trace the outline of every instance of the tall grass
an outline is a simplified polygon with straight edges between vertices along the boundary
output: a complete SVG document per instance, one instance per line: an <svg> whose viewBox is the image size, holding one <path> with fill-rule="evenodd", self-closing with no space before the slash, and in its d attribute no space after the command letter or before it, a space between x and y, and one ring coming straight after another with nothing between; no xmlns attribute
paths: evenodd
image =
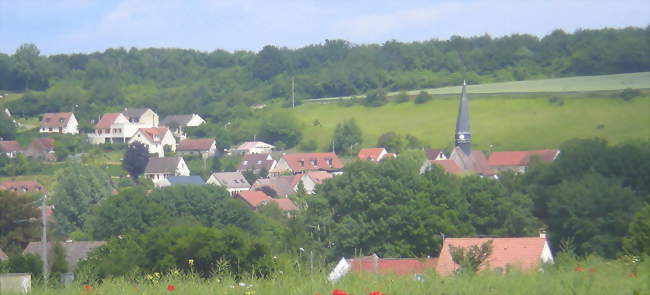
<svg viewBox="0 0 650 295"><path fill-rule="evenodd" d="M625 263L621 261L609 261L598 258L589 258L584 260L565 263L561 266L548 265L541 271L524 273L512 271L505 275L499 275L489 272L463 276L441 277L432 272L426 272L420 282L412 276L357 274L349 275L334 283L326 281L328 269L318 270L314 274L295 271L275 274L272 278L261 279L249 277L236 280L229 276L218 276L208 279L203 279L191 274L168 274L152 280L136 276L126 279L122 278L105 280L101 283L89 283L93 290L85 290L84 284L78 283L67 287L51 288L35 286L31 294L155 294L270 294L331 294L332 289L339 289L351 294L368 294L373 291L379 291L385 294L539 294L650 294L650 262L646 261L639 264ZM175 290L171 292L166 289L171 285Z"/></svg>

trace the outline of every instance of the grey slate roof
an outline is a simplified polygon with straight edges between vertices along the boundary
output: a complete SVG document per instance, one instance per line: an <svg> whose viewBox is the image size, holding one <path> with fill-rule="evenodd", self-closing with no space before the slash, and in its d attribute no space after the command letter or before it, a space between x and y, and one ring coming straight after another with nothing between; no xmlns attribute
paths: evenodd
<svg viewBox="0 0 650 295"><path fill-rule="evenodd" d="M193 116L193 115L189 114L191 115L170 115L165 117L160 123L160 125L166 126L170 127L168 126L172 123L176 123L179 126L186 126L191 120Z"/></svg>
<svg viewBox="0 0 650 295"><path fill-rule="evenodd" d="M464 81L463 84L460 99L459 108L456 125L455 142L455 146L460 147L463 152L468 156L471 152L471 137L470 128L469 113L468 106L469 100L466 89L466 84Z"/></svg>
<svg viewBox="0 0 650 295"><path fill-rule="evenodd" d="M164 157L160 158L150 158L145 169L145 173L155 173L174 174L182 158L180 157Z"/></svg>
<svg viewBox="0 0 650 295"><path fill-rule="evenodd" d="M129 118L139 118L150 108L136 108L130 109L126 108L122 113L124 115Z"/></svg>
<svg viewBox="0 0 650 295"><path fill-rule="evenodd" d="M204 185L205 181L199 176L170 176L172 177L167 177L167 181L172 185Z"/></svg>
<svg viewBox="0 0 650 295"><path fill-rule="evenodd" d="M71 272L75 270L76 267L79 260L86 258L87 254L92 250L105 244L105 241L75 241L73 242L61 242L61 244L64 249L66 257L66 261ZM40 257L42 253L42 242L30 242L23 252L23 254L28 254L26 253L37 255ZM47 243L48 257L52 257L52 243ZM49 262L53 261L50 258L48 261Z"/></svg>
<svg viewBox="0 0 650 295"><path fill-rule="evenodd" d="M250 188L250 185L245 178L241 172L219 172L212 174L221 184L227 188L231 189L246 188Z"/></svg>

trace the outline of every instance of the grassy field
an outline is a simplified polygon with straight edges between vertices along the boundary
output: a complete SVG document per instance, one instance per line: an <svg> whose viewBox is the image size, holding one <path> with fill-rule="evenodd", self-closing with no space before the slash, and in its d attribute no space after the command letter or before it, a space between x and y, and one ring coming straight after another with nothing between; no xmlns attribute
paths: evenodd
<svg viewBox="0 0 650 295"><path fill-rule="evenodd" d="M470 96L470 118L474 146L480 149L506 150L521 149L554 148L567 139L601 137L612 143L635 139L650 139L650 92L645 91L641 96L625 102L615 93L539 94L519 94L480 96ZM425 104L403 103L389 103L381 107L371 108L359 105L345 106L341 103L315 104L302 105L293 110L303 127L304 140L316 140L319 150L327 150L336 125L346 119L355 119L363 131L363 146L375 146L379 136L385 132L392 131L402 134L412 134L432 147L449 148L452 144L458 105L458 94L445 96L437 96L431 101ZM559 102L553 103L548 100L552 96L557 97ZM316 119L320 124L314 127Z"/></svg>
<svg viewBox="0 0 650 295"><path fill-rule="evenodd" d="M73 285L66 288L44 288L36 285L30 294L37 295L62 294L215 294L266 295L284 294L306 295L317 294L326 295L337 289L352 295L365 295L375 291L388 295L443 294L606 294L650 294L650 274L647 267L633 266L616 261L604 261L598 259L594 261L560 267L549 266L544 272L521 273L513 272L506 275L499 275L488 273L472 276L440 277L432 272L424 273L422 281L417 281L411 276L379 276L371 274L349 275L334 283L326 281L327 271L319 272L312 275L296 273L280 274L270 279L260 279L244 278L237 280L226 277L203 280L192 276L176 275L163 276L158 280L148 281L144 278L128 280L121 279L104 281L101 285L91 284L86 287L82 284ZM577 266L582 267L582 271L576 271Z"/></svg>

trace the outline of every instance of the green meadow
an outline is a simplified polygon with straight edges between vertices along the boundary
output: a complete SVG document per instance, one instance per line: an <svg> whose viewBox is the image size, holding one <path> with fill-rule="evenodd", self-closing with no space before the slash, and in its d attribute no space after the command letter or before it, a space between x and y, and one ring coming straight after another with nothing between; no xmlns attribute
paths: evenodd
<svg viewBox="0 0 650 295"><path fill-rule="evenodd" d="M328 295L337 289L351 295L365 295L375 291L388 295L449 294L465 295L476 294L628 294L650 294L650 271L648 261L637 264L594 258L560 266L546 266L543 271L523 273L513 271L505 275L498 275L494 273L481 273L474 275L443 277L438 276L432 271L423 273L422 280L416 280L414 276L376 275L372 274L348 275L333 284L325 279L330 269L324 269L313 274L299 272L299 268L289 273L277 273L268 279L258 279L247 277L237 279L227 276L218 276L208 279L202 279L195 276L182 274L170 275L133 277L128 279L108 279L101 283L79 282L65 288L61 287L46 288L36 283L30 295L69 294L232 294L245 295L310 295L315 294Z"/></svg>
<svg viewBox="0 0 650 295"><path fill-rule="evenodd" d="M470 118L474 146L480 149L505 150L555 148L567 139L601 137L613 144L629 140L650 138L650 92L644 90L641 95L625 102L620 96L620 91L553 94L549 93L472 95L473 90L471 85L470 90ZM433 100L423 104L415 104L411 101L402 103L391 102L380 107L373 108L347 102L312 104L302 105L286 112L293 112L303 127L303 141L315 140L320 150L329 149L331 139L336 125L346 119L355 119L363 131L363 147L376 146L378 137L385 132L392 131L402 134L411 134L432 147L451 148L458 105L458 94L435 96Z"/></svg>

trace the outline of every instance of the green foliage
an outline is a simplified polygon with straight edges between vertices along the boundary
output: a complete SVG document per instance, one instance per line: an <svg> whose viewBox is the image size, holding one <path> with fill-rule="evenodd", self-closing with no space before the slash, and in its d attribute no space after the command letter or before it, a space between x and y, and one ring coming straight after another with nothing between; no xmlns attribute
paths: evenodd
<svg viewBox="0 0 650 295"><path fill-rule="evenodd" d="M129 145L123 157L122 164L122 168L128 172L134 182L138 183L138 179L140 175L144 173L147 164L149 160L149 153L147 148L141 142L135 141Z"/></svg>
<svg viewBox="0 0 650 295"><path fill-rule="evenodd" d="M346 120L336 126L333 137L334 149L337 152L343 155L354 155L358 150L358 146L362 141L362 132L354 119L349 119L351 120Z"/></svg>
<svg viewBox="0 0 650 295"><path fill-rule="evenodd" d="M316 140L312 139L311 140L303 141L299 147L301 151L308 152L312 152L314 151L318 148Z"/></svg>
<svg viewBox="0 0 650 295"><path fill-rule="evenodd" d="M143 188L137 187L124 189L118 194L102 200L93 209L91 213L85 222L85 230L96 240L104 240L119 235L127 234L132 232L139 233L145 232L167 218L169 214L160 204L147 196Z"/></svg>
<svg viewBox="0 0 650 295"><path fill-rule="evenodd" d="M390 131L385 133L380 136L377 142L377 147L384 147L387 151L397 153L401 152L404 145L404 141L402 136L392 131Z"/></svg>
<svg viewBox="0 0 650 295"><path fill-rule="evenodd" d="M456 272L458 274L474 274L478 272L479 268L491 254L493 249L492 240L488 240L480 245L472 245L467 248L457 247L449 245L451 257L454 263L460 265Z"/></svg>
<svg viewBox="0 0 650 295"><path fill-rule="evenodd" d="M371 90L367 92L366 93L365 99L363 100L363 104L370 107L378 107L384 105L387 101L386 91L382 88L378 88L378 89Z"/></svg>
<svg viewBox="0 0 650 295"><path fill-rule="evenodd" d="M241 161L241 157L238 155L232 155L228 156L220 157L219 161L220 163L221 171L228 172L232 172L237 171L237 170Z"/></svg>
<svg viewBox="0 0 650 295"><path fill-rule="evenodd" d="M36 255L32 254L23 254L21 255L17 255L11 256L7 263L8 268L10 273L31 273L33 278L38 278L42 276L43 272L43 263L40 257Z"/></svg>
<svg viewBox="0 0 650 295"><path fill-rule="evenodd" d="M14 140L16 136L16 126L11 117L4 112L4 111L5 110L0 108L0 138L3 140Z"/></svg>
<svg viewBox="0 0 650 295"><path fill-rule="evenodd" d="M432 100L434 98L428 92L422 91L416 96L416 97L414 101L415 104L423 104L428 102Z"/></svg>
<svg viewBox="0 0 650 295"><path fill-rule="evenodd" d="M0 235L0 248L8 254L20 253L29 242L38 236L38 229L40 229L37 223L31 223L29 219L41 216L35 206L29 206L33 199L26 195L19 195L9 191L4 190L0 190L0 231L3 235Z"/></svg>
<svg viewBox="0 0 650 295"><path fill-rule="evenodd" d="M628 228L628 232L623 241L623 249L628 252L634 255L639 256L645 255L650 257L650 205L646 204L643 208L638 211L632 219Z"/></svg>
<svg viewBox="0 0 650 295"><path fill-rule="evenodd" d="M86 166L76 163L71 163L61 171L57 178L58 184L52 196L51 204L55 206L54 217L57 221L54 226L57 231L64 236L73 231L83 228L84 223L88 216L92 207L97 204L102 200L110 196L113 189L110 183L109 177L99 168L91 166Z"/></svg>
<svg viewBox="0 0 650 295"><path fill-rule="evenodd" d="M263 121L259 133L259 139L266 142L273 143L277 146L277 141L286 144L286 148L290 148L298 144L302 138L302 134L301 129L293 115L289 113L282 113L276 112L271 114L268 118Z"/></svg>
<svg viewBox="0 0 650 295"><path fill-rule="evenodd" d="M638 89L625 88L621 93L620 96L623 100L628 101L635 97L637 97L641 95L641 91Z"/></svg>
<svg viewBox="0 0 650 295"><path fill-rule="evenodd" d="M50 272L53 277L58 277L60 274L68 272L68 265L66 260L65 251L63 247L60 242L55 242L52 251L52 260L50 266Z"/></svg>
<svg viewBox="0 0 650 295"><path fill-rule="evenodd" d="M403 103L409 101L409 96L407 92L405 91L400 91L397 96L396 98L396 102L399 103Z"/></svg>

